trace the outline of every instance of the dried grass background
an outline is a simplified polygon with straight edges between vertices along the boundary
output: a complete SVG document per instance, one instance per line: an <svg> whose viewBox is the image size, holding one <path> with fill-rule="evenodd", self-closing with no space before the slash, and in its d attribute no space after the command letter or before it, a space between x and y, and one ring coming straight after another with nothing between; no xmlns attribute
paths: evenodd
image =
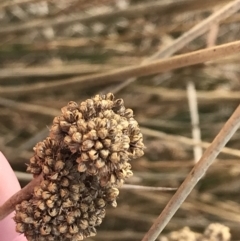
<svg viewBox="0 0 240 241"><path fill-rule="evenodd" d="M143 78L122 87L123 80L111 82L107 81L84 83L66 84L53 88L47 87L58 81L66 81L91 74L102 73L122 67L137 65L167 45L214 12L231 1L185 0L178 1L166 0L152 1L128 0L100 0L96 1L79 0L63 1L18 0L14 1L1 1L0 6L0 127L0 150L5 154L23 186L29 181L29 175L25 174L26 164L32 153L32 147L47 136L49 126L53 118L68 101L73 100L79 102L97 93L116 92L116 96L124 99L126 105L135 111L135 117L143 127L145 143L147 148L145 156L133 162L134 177L128 182L132 184L156 186L178 187L194 164L191 117L188 103L187 86L190 80L196 89L202 141L210 143L239 103L240 97L240 89L239 54L222 59ZM240 204L240 150L239 130L228 144L229 149L222 153L167 226L165 232L181 229L186 226L197 232L202 232L210 223L219 222L229 227L232 234L232 240L239 240ZM122 190L116 209L109 208L106 217L95 238L87 240L140 240L171 197L171 192L154 192ZM185 53L210 46L234 41L240 39L240 12L210 27L210 31L187 44L178 53Z"/></svg>

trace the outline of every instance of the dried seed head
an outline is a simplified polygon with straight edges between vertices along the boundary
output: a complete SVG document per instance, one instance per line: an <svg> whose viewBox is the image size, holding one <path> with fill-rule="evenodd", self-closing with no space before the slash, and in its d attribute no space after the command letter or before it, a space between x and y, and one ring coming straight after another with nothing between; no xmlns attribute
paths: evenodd
<svg viewBox="0 0 240 241"><path fill-rule="evenodd" d="M61 241L66 240L72 240L77 241L95 235L96 231L95 227L101 224L106 212L105 208L107 203L114 207L118 206L116 200L119 194L118 187L121 186L125 179L132 175L131 167L129 160L142 156L144 147L143 140L138 124L133 117L133 110L125 108L124 103L122 99L114 99L114 95L110 93L106 95L97 95L92 98L87 100L79 105L75 102L69 102L66 106L61 109L62 114L54 119L53 124L50 130L50 137L46 138L43 142L39 142L34 148L34 155L30 160L27 170L33 174L38 176L42 171L44 180L41 182L40 186L35 188L31 199L16 206L16 215L14 219L17 224L17 231L25 234L29 240L57 240Z"/></svg>

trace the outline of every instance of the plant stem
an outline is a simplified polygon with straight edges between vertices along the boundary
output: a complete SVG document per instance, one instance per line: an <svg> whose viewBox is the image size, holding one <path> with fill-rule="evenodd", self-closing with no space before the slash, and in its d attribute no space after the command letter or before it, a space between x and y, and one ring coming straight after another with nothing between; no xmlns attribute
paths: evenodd
<svg viewBox="0 0 240 241"><path fill-rule="evenodd" d="M193 65L220 58L225 57L229 55L236 54L240 52L240 41L237 41L229 43L210 48L200 50L189 53L176 56L166 59L162 59L138 66L126 67L111 71L107 73L99 74L92 75L84 77L75 77L64 80L51 82L42 84L42 83L27 85L22 85L17 88L13 87L0 87L0 93L1 95L21 93L22 94L35 91L39 92L39 91L55 89L59 87L63 88L70 85L78 84L83 83L87 83L89 87L92 84L96 85L96 83L106 83L120 80L133 77L138 77L165 72L175 69L179 68Z"/></svg>
<svg viewBox="0 0 240 241"><path fill-rule="evenodd" d="M223 127L215 138L212 143L207 149L200 160L194 167L188 175L182 184L177 191L170 200L162 212L156 220L150 229L146 234L142 240L143 241L154 241L165 227L187 197L197 183L205 173L209 167L213 162L221 150L226 144L239 127L240 125L240 104L235 111Z"/></svg>
<svg viewBox="0 0 240 241"><path fill-rule="evenodd" d="M1 206L0 207L0 220L4 219L7 216L12 212L14 211L16 205L20 203L24 200L29 200L31 197L33 193L34 187L39 185L43 178L43 176L41 175L39 175L31 181L22 189L16 193L11 197Z"/></svg>

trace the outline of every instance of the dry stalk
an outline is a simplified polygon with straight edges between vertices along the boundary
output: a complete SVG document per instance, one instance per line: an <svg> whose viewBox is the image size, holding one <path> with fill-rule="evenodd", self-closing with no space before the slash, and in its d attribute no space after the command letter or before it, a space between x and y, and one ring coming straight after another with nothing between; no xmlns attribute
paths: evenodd
<svg viewBox="0 0 240 241"><path fill-rule="evenodd" d="M25 200L27 200L30 198L31 198L34 188L34 187L38 186L43 179L43 177L44 176L40 175L39 176L35 178L27 185L22 189L15 194L6 202L1 206L0 207L0 220L4 219L4 218L12 212L14 211L16 204L20 203Z"/></svg>
<svg viewBox="0 0 240 241"><path fill-rule="evenodd" d="M201 133L199 125L199 117L197 99L197 93L194 82L190 81L189 81L187 85L188 104L189 106L191 120L192 128L192 135L193 139L196 143L200 143L201 141ZM202 154L202 148L199 146L197 145L193 147L194 157L194 161L195 163L201 158Z"/></svg>
<svg viewBox="0 0 240 241"><path fill-rule="evenodd" d="M143 127L141 127L141 129L144 135L149 136L160 138L166 140L172 141L174 142L178 142L186 145L195 146L196 144L204 148L208 148L211 144L207 142L196 143L193 139L186 137L178 135L174 135L163 133L165 132L158 131ZM223 153L237 157L240 157L240 151L236 149L233 149L228 147L224 147L221 151Z"/></svg>
<svg viewBox="0 0 240 241"><path fill-rule="evenodd" d="M129 78L133 77L137 77L150 75L168 71L179 68L189 66L224 57L234 54L238 53L240 50L240 41L237 41L226 44L220 45L215 47L204 49L181 55L176 56L166 59L156 60L156 61L139 66L137 66L122 68L103 74L92 75L85 77L76 77L72 78L62 81L57 81L53 82L43 83L28 85L22 85L17 88L13 87L4 87L0 88L0 94L21 94L35 91L39 92L39 91L55 89L60 87L64 87L75 84L84 83L88 83L89 86L92 83L96 84L96 82L101 83L111 82Z"/></svg>
<svg viewBox="0 0 240 241"><path fill-rule="evenodd" d="M154 241L168 223L172 217L187 197L197 183L205 173L222 149L240 126L240 104L235 111L220 131L202 157L199 161L194 167L188 175L182 184L177 191L170 200L165 208L160 215L155 221L151 228L146 234L142 240L143 241Z"/></svg>

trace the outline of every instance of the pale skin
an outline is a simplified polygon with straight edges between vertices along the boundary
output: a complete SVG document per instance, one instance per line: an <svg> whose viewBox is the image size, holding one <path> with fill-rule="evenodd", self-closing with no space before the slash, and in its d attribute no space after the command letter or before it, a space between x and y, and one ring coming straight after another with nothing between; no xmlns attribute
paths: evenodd
<svg viewBox="0 0 240 241"><path fill-rule="evenodd" d="M0 206L9 198L15 193L20 190L20 186L18 181L11 167L6 159L2 153L0 151ZM24 235L21 235L15 231L15 223L13 219L14 213L9 214L7 217L0 221L0 240L3 241L27 241L27 240Z"/></svg>

